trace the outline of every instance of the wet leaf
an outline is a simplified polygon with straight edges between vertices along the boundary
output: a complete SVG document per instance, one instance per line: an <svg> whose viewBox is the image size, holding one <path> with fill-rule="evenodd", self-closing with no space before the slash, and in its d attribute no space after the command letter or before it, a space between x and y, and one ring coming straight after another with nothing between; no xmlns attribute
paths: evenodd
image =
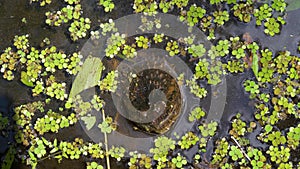
<svg viewBox="0 0 300 169"><path fill-rule="evenodd" d="M300 8L300 1L298 0L286 0L284 1L288 4L286 10L289 11L295 10Z"/></svg>
<svg viewBox="0 0 300 169"><path fill-rule="evenodd" d="M252 65L252 69L254 73L255 76L258 77L258 71L259 67L258 62L258 55L256 54L253 55Z"/></svg>
<svg viewBox="0 0 300 169"><path fill-rule="evenodd" d="M86 126L87 130L89 130L93 127L96 122L96 117L94 116L85 116L80 119L83 120Z"/></svg>
<svg viewBox="0 0 300 169"><path fill-rule="evenodd" d="M32 81L30 81L29 77L26 72L22 71L21 74L21 82L27 86L31 87L35 86L34 85Z"/></svg>
<svg viewBox="0 0 300 169"><path fill-rule="evenodd" d="M74 97L82 91L89 88L96 86L101 77L101 74L103 69L103 65L100 59L100 58L93 57L89 56L85 61L82 67L82 69L78 74L75 79L73 83L72 88L70 92L69 98L73 98Z"/></svg>

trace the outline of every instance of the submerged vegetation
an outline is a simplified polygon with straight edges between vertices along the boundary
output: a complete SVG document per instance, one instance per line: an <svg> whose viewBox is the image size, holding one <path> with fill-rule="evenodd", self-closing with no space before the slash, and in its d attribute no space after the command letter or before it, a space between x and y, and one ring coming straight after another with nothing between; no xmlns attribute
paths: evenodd
<svg viewBox="0 0 300 169"><path fill-rule="evenodd" d="M54 158L60 163L65 159L84 159L87 169L95 169L110 168L110 160L122 161L126 168L184 168L188 167L229 168L300 168L299 154L300 134L300 86L299 82L300 70L300 54L284 50L275 51L263 46L257 41L253 41L249 33L245 32L241 35L231 35L226 38L218 35L231 20L245 25L252 22L271 38L278 35L286 23L285 19L287 4L284 0L274 0L266 2L247 0L208 0L203 3L193 3L188 0L132 0L132 10L136 13L143 13L141 30L150 30L154 27L158 29L162 26L159 19L148 23L146 16L154 16L159 12L177 14L180 21L205 33L212 44L209 48L202 43L194 41L192 36L175 39L164 34L155 33L128 37L124 34L119 33L113 20L109 19L105 22L97 23L97 31L94 22L98 22L85 15L80 0L64 0L61 9L45 12L45 24L52 29L63 26L72 43L77 44L83 39L90 37L95 44L100 38L107 37L106 46L104 50L105 61L92 60L92 56L83 56L80 51L67 52L50 43L50 38L45 38L40 46L32 46L29 34L15 35L11 46L5 48L0 57L1 75L6 81L19 81L30 90L32 100L14 107L13 123L0 112L0 135L6 135L7 126L13 126L15 131L14 142L7 151L2 167L6 169L10 168L15 156L18 161L22 161L33 168L38 168L39 164L48 159ZM118 123L118 113L112 114L107 106L107 94L116 92L117 86L123 81L118 81L119 71L114 69L120 60L132 61L140 50L146 50L154 46L166 50L170 57L179 57L187 63L193 72L193 77L180 76L177 84L188 88L193 97L204 99L215 94L209 88L223 83L224 75L251 74L240 84L251 101L254 111L248 120L240 110L232 112L229 131L225 130L221 121L207 120L208 114L204 106L190 107L186 120L195 125L182 136L172 137L142 130L145 134L156 134L151 148L146 152L130 151L119 145L108 146L107 136L120 129L122 124ZM82 138L56 138L56 133L76 126L79 122L83 122L83 129L88 130L99 129L105 138L104 142L91 142ZM86 89L96 87L92 96L81 96L78 89L71 90L70 78L74 78L81 71L85 71L78 88ZM111 0L97 0L96 5L107 15L118 9L118 2ZM51 4L51 0L30 0L31 4L38 3L41 7ZM92 112L96 112L102 117L100 123ZM150 92L136 90L137 94L150 94ZM161 122L176 121L177 115L175 119L162 119ZM130 72L130 81L138 75ZM171 105L170 111L175 111L177 105ZM131 126L133 131L140 130L137 126ZM142 90L152 90L150 84ZM167 92L181 92L174 89ZM89 67L86 72L84 63Z"/></svg>

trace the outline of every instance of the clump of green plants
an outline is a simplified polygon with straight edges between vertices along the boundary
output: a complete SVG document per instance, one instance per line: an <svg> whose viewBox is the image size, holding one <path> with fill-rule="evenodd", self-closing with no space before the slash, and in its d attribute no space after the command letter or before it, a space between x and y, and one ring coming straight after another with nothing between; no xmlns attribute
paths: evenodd
<svg viewBox="0 0 300 169"><path fill-rule="evenodd" d="M218 43L215 48L216 48L217 53L218 51L218 56L224 56L228 54L229 54L229 49L231 46L230 41L226 40L219 40Z"/></svg>
<svg viewBox="0 0 300 169"><path fill-rule="evenodd" d="M213 121L209 123L205 123L199 126L198 127L200 131L202 136L205 137L209 137L210 135L210 137L214 136L217 129L218 123Z"/></svg>
<svg viewBox="0 0 300 169"><path fill-rule="evenodd" d="M199 45L192 44L189 48L188 46L188 51L192 56L198 58L196 57L201 57L206 53L206 49L205 49L203 44L199 44Z"/></svg>
<svg viewBox="0 0 300 169"><path fill-rule="evenodd" d="M119 33L115 33L110 36L110 38L108 38L107 42L107 46L105 50L106 56L112 58L116 55L121 51L121 47L126 44L124 43L126 42L124 38L125 38L125 35L124 34L120 35Z"/></svg>
<svg viewBox="0 0 300 169"><path fill-rule="evenodd" d="M189 26L193 26L197 24L206 13L206 10L200 7L196 6L196 4L192 5L191 5L189 9L186 13L182 12L180 18L181 22L182 21L186 20Z"/></svg>
<svg viewBox="0 0 300 169"><path fill-rule="evenodd" d="M185 157L179 154L175 157L173 159L172 157L172 162L175 167L178 168L183 168L183 166L187 164L187 161Z"/></svg>
<svg viewBox="0 0 300 169"><path fill-rule="evenodd" d="M71 125L76 123L77 121L76 117L75 119L75 114L71 114L70 116L66 117L50 110L49 110L45 116L41 118L38 118L36 122L35 121L34 129L41 135L50 131L52 132L56 132L57 133L59 129L65 128L70 126Z"/></svg>
<svg viewBox="0 0 300 169"><path fill-rule="evenodd" d="M156 1L142 0L135 0L134 2L133 9L134 9L136 13L144 13L151 16L152 15L153 15L157 13L158 5Z"/></svg>
<svg viewBox="0 0 300 169"><path fill-rule="evenodd" d="M263 5L258 8L260 9L255 9L254 11L254 15L256 18L256 25L262 25L262 22L266 19L271 17L272 15L272 8L267 4L263 4Z"/></svg>
<svg viewBox="0 0 300 169"><path fill-rule="evenodd" d="M98 162L88 162L86 168L87 169L104 169L102 165L97 163Z"/></svg>
<svg viewBox="0 0 300 169"><path fill-rule="evenodd" d="M232 125L231 123L232 127L230 131L229 130L230 135L234 136L236 138L241 137L239 136L244 136L247 130L246 129L246 124L245 122L241 120L241 115L239 112L232 121Z"/></svg>
<svg viewBox="0 0 300 169"><path fill-rule="evenodd" d="M150 42L148 38L144 36L140 36L135 38L137 46L141 48L145 49L149 48L149 44Z"/></svg>
<svg viewBox="0 0 300 169"><path fill-rule="evenodd" d="M276 19L272 17L273 18L267 18L265 23L264 24L265 28L264 32L269 35L272 36L276 35L274 34L279 34L280 32L280 24L285 24L285 21L282 19L284 18L278 17L276 21Z"/></svg>
<svg viewBox="0 0 300 169"><path fill-rule="evenodd" d="M153 159L159 162L166 163L168 159L167 158L168 152L175 149L175 141L169 138L164 136L161 136L154 140L154 143L155 147L150 149L150 153L154 154L153 155Z"/></svg>
<svg viewBox="0 0 300 169"><path fill-rule="evenodd" d="M104 79L100 80L98 85L100 86L100 90L104 91L108 91L115 92L115 89L116 91L118 81L116 80L118 76L118 71L116 70L117 71L112 71L107 74Z"/></svg>
<svg viewBox="0 0 300 169"><path fill-rule="evenodd" d="M167 51L168 51L170 56L174 56L180 53L179 45L178 45L177 41L172 41L171 39L171 41L167 43L166 50Z"/></svg>
<svg viewBox="0 0 300 169"><path fill-rule="evenodd" d="M213 21L220 26L225 24L225 21L226 23L229 19L229 15L228 11L224 10L225 11L216 11L213 13L214 19Z"/></svg>
<svg viewBox="0 0 300 169"><path fill-rule="evenodd" d="M64 100L69 96L66 93L66 83L60 83L56 82L55 76L52 75L47 79L46 84L45 91L44 91L46 95L51 96L49 97L55 98L59 100Z"/></svg>
<svg viewBox="0 0 300 169"><path fill-rule="evenodd" d="M159 43L163 41L164 35L165 34L154 34L154 35L153 39L154 43Z"/></svg>
<svg viewBox="0 0 300 169"><path fill-rule="evenodd" d="M113 20L111 19L109 19L107 23L102 23L101 22L100 27L102 30L101 34L105 36L108 34L106 33L113 32L117 32L117 27L116 29L115 24Z"/></svg>
<svg viewBox="0 0 300 169"><path fill-rule="evenodd" d="M98 128L100 128L102 133L110 133L115 129L112 124L113 122L112 118L110 117L106 117L104 121L98 125Z"/></svg>
<svg viewBox="0 0 300 169"><path fill-rule="evenodd" d="M206 97L207 93L207 90L204 88L198 85L195 78L194 78L190 80L186 80L186 84L189 86L191 93L195 94L197 97L202 98Z"/></svg>
<svg viewBox="0 0 300 169"><path fill-rule="evenodd" d="M233 161L236 161L243 158L244 157L242 151L236 146L233 145L231 146L230 147L229 155Z"/></svg>
<svg viewBox="0 0 300 169"><path fill-rule="evenodd" d="M196 107L190 112L192 113L190 113L188 118L190 122L192 122L196 120L200 120L201 118L205 116L206 113L203 111L201 107Z"/></svg>
<svg viewBox="0 0 300 169"><path fill-rule="evenodd" d="M258 168L262 168L267 167L265 168L271 167L269 163L268 165L266 162L267 158L265 156L262 151L256 148L248 147L247 152L248 157L251 159L251 160L250 164L251 162L252 167L258 169Z"/></svg>
<svg viewBox="0 0 300 169"><path fill-rule="evenodd" d="M234 10L233 14L235 14L233 15L239 19L239 20L247 23L251 21L251 15L252 15L254 11L253 3L252 1L248 1L245 3L239 3L234 5L232 9Z"/></svg>
<svg viewBox="0 0 300 169"><path fill-rule="evenodd" d="M90 28L90 26L91 22L89 18L78 18L80 19L73 21L75 22L72 22L68 30L69 30L71 38L74 41L76 41L81 38L86 37L86 33Z"/></svg>
<svg viewBox="0 0 300 169"><path fill-rule="evenodd" d="M229 143L227 142L226 138L223 138L216 141L216 148L213 155L212 156L212 164L219 165L217 166L221 166L224 164L222 164L224 160L223 159L227 157L229 147Z"/></svg>
<svg viewBox="0 0 300 169"><path fill-rule="evenodd" d="M267 151L266 153L270 155L271 157L270 159L271 161L277 163L275 164L279 164L283 162L288 162L290 155L290 149L287 147L281 146L279 147L271 145Z"/></svg>
<svg viewBox="0 0 300 169"><path fill-rule="evenodd" d="M245 90L246 92L250 92L250 98L255 98L257 94L261 93L260 92L259 89L259 85L255 83L257 82L250 80L246 80L244 83Z"/></svg>
<svg viewBox="0 0 300 169"><path fill-rule="evenodd" d="M115 5L112 0L99 0L99 5L103 6L104 7L104 11L106 12L110 12L114 9Z"/></svg>
<svg viewBox="0 0 300 169"><path fill-rule="evenodd" d="M194 75L196 79L200 79L205 78L208 74L209 70L207 69L209 69L209 65L210 63L205 59L200 59L198 63L196 65L195 69L195 73Z"/></svg>
<svg viewBox="0 0 300 169"><path fill-rule="evenodd" d="M228 61L227 64L223 64L223 67L229 71L227 72L234 73L244 72L245 66L244 62L242 62L238 60L231 60L233 61Z"/></svg>
<svg viewBox="0 0 300 169"><path fill-rule="evenodd" d="M178 143L178 144L181 148L182 149L188 149L195 145L199 140L199 136L198 138L194 133L190 132L189 132L185 134Z"/></svg>
<svg viewBox="0 0 300 169"><path fill-rule="evenodd" d="M118 147L112 146L109 151L110 156L117 159L117 161L118 161L122 160L120 159L124 157L126 149L125 151L125 148L121 147Z"/></svg>
<svg viewBox="0 0 300 169"><path fill-rule="evenodd" d="M291 127L289 128L289 132L287 134L287 142L289 147L293 149L295 149L299 146L300 138L300 125L296 126L298 127Z"/></svg>
<svg viewBox="0 0 300 169"><path fill-rule="evenodd" d="M280 12L284 12L287 5L285 1L283 0L273 0L272 3L271 7L277 11Z"/></svg>
<svg viewBox="0 0 300 169"><path fill-rule="evenodd" d="M32 3L33 2L37 2L41 5L39 6L45 6L49 4L51 4L52 0L33 0L29 1Z"/></svg>
<svg viewBox="0 0 300 169"><path fill-rule="evenodd" d="M152 163L152 158L151 158L145 154L141 154L136 151L134 152L129 152L130 158L129 163L128 161L129 169L138 169L140 167L146 167L144 168L148 169L152 167L151 161Z"/></svg>

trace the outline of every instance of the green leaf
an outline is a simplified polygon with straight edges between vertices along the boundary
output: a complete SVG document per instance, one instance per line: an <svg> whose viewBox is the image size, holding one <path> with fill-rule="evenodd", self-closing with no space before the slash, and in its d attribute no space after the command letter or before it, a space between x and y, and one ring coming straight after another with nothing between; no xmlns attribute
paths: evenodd
<svg viewBox="0 0 300 169"><path fill-rule="evenodd" d="M79 72L74 81L70 92L69 98L73 98L82 91L89 88L93 87L97 85L99 80L100 80L103 68L103 65L100 59L100 58L89 56L85 61L82 67L82 70Z"/></svg>
<svg viewBox="0 0 300 169"><path fill-rule="evenodd" d="M34 85L32 81L30 81L29 77L26 72L22 71L21 74L21 82L27 86L31 87L35 86Z"/></svg>
<svg viewBox="0 0 300 169"><path fill-rule="evenodd" d="M87 130L89 130L93 127L96 122L96 117L94 116L85 116L80 118L82 119L80 120L83 120L86 126Z"/></svg>
<svg viewBox="0 0 300 169"><path fill-rule="evenodd" d="M289 11L295 10L300 8L300 1L298 0L286 0L284 1L288 4L286 10Z"/></svg>
<svg viewBox="0 0 300 169"><path fill-rule="evenodd" d="M258 55L257 54L253 54L252 66L252 70L253 70L255 76L258 77L258 71L259 67L258 62Z"/></svg>

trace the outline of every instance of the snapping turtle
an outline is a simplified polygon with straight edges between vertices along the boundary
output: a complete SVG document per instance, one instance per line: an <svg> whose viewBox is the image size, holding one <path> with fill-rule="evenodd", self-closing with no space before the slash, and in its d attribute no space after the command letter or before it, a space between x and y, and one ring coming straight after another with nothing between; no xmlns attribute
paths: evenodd
<svg viewBox="0 0 300 169"><path fill-rule="evenodd" d="M150 122L146 123L134 123L140 129L147 132L152 133L162 134L168 131L174 123L179 115L182 103L181 95L179 87L176 81L172 76L165 72L161 70L157 69L147 69L140 72L132 80L129 89L129 98L133 106L137 109L141 111L147 111L147 113L154 113L151 115L157 115L155 119ZM158 90L164 93L165 98L158 101L154 99L162 96L153 96L152 93L160 94L160 92L152 92ZM157 102L154 104L155 100Z"/></svg>

